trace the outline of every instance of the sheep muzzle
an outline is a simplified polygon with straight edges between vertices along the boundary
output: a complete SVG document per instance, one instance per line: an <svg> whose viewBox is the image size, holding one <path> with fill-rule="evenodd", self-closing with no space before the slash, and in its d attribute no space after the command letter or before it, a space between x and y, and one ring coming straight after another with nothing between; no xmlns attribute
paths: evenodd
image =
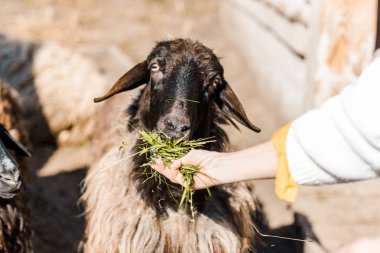
<svg viewBox="0 0 380 253"><path fill-rule="evenodd" d="M157 131L161 133L166 137L177 139L183 138L186 139L190 139L192 134L191 127L191 122L188 115L182 111L178 109L174 108L170 113L162 117L158 120L157 127Z"/></svg>
<svg viewBox="0 0 380 253"><path fill-rule="evenodd" d="M9 199L14 197L21 187L21 183L20 172L19 167L17 163L10 154L2 142L0 140L0 197L2 198Z"/></svg>

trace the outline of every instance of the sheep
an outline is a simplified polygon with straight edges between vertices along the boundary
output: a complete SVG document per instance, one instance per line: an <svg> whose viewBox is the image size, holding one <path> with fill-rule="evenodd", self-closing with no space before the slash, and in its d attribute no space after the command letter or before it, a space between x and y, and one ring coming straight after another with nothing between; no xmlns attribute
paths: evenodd
<svg viewBox="0 0 380 253"><path fill-rule="evenodd" d="M107 122L101 121L97 125L100 132L98 141L93 143L95 155L84 182L83 193L81 199L85 207L86 227L82 244L84 251L88 253L141 252L187 252L256 252L263 246L254 229L253 224L260 225L262 214L251 184L246 182L210 188L211 196L204 190L197 190L194 195L194 204L197 210L194 224L190 214L178 209L178 204L170 195L177 197L181 195L181 187L173 185L174 189L170 192L164 187L157 187L157 182L142 175L140 166L147 160L144 156L137 156L138 130L156 130L176 139L181 138L197 139L213 136L217 142L207 144L206 150L224 151L229 140L222 126L228 124L234 124L233 119L257 133L261 130L249 121L241 104L223 75L223 68L215 54L199 42L188 39L176 39L157 43L145 61L136 65L119 79L107 94L102 97L96 98L95 102L103 101L119 93L134 89L145 84L140 93L118 119L119 123L115 124L115 107L110 100L113 109L105 113ZM121 151L118 150L123 137L131 144ZM118 98L117 103L126 103ZM109 132L104 130L112 126Z"/></svg>
<svg viewBox="0 0 380 253"><path fill-rule="evenodd" d="M26 123L29 130L40 129L31 136L33 144L37 144L57 141L60 146L69 145L80 145L87 142L91 137L94 127L93 117L97 113L91 102L91 98L97 93L106 92L106 77L88 57L68 49L56 43L48 42L37 44L11 40L0 34L0 77L15 88L21 96L23 108L26 112Z"/></svg>
<svg viewBox="0 0 380 253"><path fill-rule="evenodd" d="M21 178L27 179L26 162L24 156L31 156L30 152L19 142L27 143L27 136L21 121L21 109L15 91L5 84L0 79L0 175L0 252L15 253L33 252L29 222L29 212L27 206L27 200L25 187L21 187Z"/></svg>

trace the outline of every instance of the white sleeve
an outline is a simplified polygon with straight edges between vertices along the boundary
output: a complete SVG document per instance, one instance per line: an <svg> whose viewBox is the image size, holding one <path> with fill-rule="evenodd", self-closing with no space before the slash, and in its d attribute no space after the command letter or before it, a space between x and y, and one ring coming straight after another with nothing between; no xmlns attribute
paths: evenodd
<svg viewBox="0 0 380 253"><path fill-rule="evenodd" d="M289 130L286 142L286 149L289 167L292 176L297 183L311 185L328 184L374 178L380 176L380 56L366 68L360 77L357 84L346 87L340 94L329 99L322 105L320 109L309 111L294 122Z"/></svg>

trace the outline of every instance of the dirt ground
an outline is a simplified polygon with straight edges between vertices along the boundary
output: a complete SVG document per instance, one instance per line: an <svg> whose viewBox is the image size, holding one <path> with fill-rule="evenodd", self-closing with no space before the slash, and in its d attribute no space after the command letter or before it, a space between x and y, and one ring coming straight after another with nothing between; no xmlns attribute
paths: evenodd
<svg viewBox="0 0 380 253"><path fill-rule="evenodd" d="M229 129L233 149L240 149L260 142L270 137L271 133L285 122L279 122L276 104L268 104L251 82L253 74L245 71L246 63L238 53L234 44L223 26L219 2L215 0L180 1L174 0L145 0L141 1L123 0L56 0L0 0L0 33L12 39L31 41L39 43L54 41L74 50L88 52L87 48L102 48L117 45L134 63L144 59L157 40L178 37L191 37L214 49L217 55L221 56L226 78L235 90L247 111L249 118L264 130L258 135L244 129L240 132ZM273 192L273 180L257 182L257 189L259 197L264 203L270 225L274 228L286 226L293 222L295 211L302 213L310 220L317 235L327 251L332 252L344 244L362 236L370 236L380 231L379 199L380 193L379 181L361 184L327 187L326 189L302 188L297 202L291 206L276 199ZM85 163L75 163L64 166L58 166L65 162L63 154L52 162L50 157L58 152L68 155L80 156L75 148L62 150L50 145L46 145L36 148L31 164L32 177L28 190L30 196L36 253L60 252L76 252L83 230L82 210L78 202L81 181L86 173ZM92 54L88 53L103 71L109 71L110 85L124 70L108 70L107 63ZM315 245L307 245L304 252L323 252L323 248ZM300 222L304 224L303 216L297 216ZM41 173L46 169L50 173Z"/></svg>

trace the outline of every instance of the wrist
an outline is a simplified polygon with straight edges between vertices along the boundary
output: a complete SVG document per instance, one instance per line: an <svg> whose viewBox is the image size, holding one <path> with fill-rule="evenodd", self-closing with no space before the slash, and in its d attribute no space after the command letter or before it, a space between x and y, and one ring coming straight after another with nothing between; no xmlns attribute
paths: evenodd
<svg viewBox="0 0 380 253"><path fill-rule="evenodd" d="M213 168L213 176L218 184L223 184L232 183L240 181L245 180L240 164L241 164L241 152L229 152L221 153L215 152L211 166L209 166Z"/></svg>
<svg viewBox="0 0 380 253"><path fill-rule="evenodd" d="M231 182L262 179L274 178L276 174L277 164L277 157L273 145L270 140L263 143L240 151L229 153L225 158L223 162L229 167L229 173L230 177L228 180Z"/></svg>
<svg viewBox="0 0 380 253"><path fill-rule="evenodd" d="M214 185L218 185L222 184L231 183L231 170L234 158L234 156L232 153L212 152L208 151L207 157L205 157L199 165L201 169L200 171L206 175L210 179L210 183L209 187Z"/></svg>

